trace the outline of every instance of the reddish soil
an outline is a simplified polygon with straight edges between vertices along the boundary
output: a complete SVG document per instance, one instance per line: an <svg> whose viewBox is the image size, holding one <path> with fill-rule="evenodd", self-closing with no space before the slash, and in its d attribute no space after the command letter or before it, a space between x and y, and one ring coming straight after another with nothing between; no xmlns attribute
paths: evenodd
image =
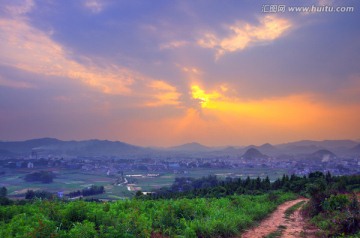
<svg viewBox="0 0 360 238"><path fill-rule="evenodd" d="M287 227L286 228L283 232L281 237L288 238L296 238L301 237L312 238L316 237L315 234L317 231L317 229L309 225L307 220L302 216L301 209L297 209L290 217L289 219L285 219L284 227L285 226Z"/></svg>
<svg viewBox="0 0 360 238"><path fill-rule="evenodd" d="M283 231L281 237L288 238L293 238L305 237L310 238L314 237L314 231L308 229L306 222L302 216L301 217L300 209L296 210L290 217L289 219L285 219L285 211L289 208L298 203L302 201L308 201L304 198L300 198L295 200L289 201L282 204L267 218L261 222L258 226L244 232L241 236L241 238L262 238L278 230L279 226L287 227Z"/></svg>

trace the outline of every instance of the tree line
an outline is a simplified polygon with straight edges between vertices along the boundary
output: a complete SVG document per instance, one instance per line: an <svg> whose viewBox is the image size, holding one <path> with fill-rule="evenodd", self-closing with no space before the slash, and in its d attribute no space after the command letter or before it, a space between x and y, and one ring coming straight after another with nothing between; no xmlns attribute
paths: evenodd
<svg viewBox="0 0 360 238"><path fill-rule="evenodd" d="M343 192L349 191L356 188L360 189L360 175L346 176L332 176L330 172L324 173L316 171L311 173L307 176L289 175L291 176L285 174L271 183L269 177L261 178L260 177L254 178L247 177L246 179L228 177L224 180L220 179L216 176L212 175L197 179L185 177L176 178L173 184L169 187L161 188L148 195L143 195L140 191L135 195L144 199L159 199L182 198L207 197L222 197L237 194L246 194L253 195L260 194L271 191L282 190L286 192L292 192L303 195L306 195L313 184L324 183L329 187L336 191Z"/></svg>

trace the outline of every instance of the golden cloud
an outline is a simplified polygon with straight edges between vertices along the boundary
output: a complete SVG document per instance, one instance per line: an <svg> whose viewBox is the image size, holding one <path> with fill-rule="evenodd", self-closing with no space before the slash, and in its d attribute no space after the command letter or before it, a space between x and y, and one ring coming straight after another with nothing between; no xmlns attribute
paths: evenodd
<svg viewBox="0 0 360 238"><path fill-rule="evenodd" d="M0 34L2 43L0 46L1 53L0 58L2 64L18 68L19 69L43 75L67 77L73 79L79 80L89 86L98 89L104 93L113 94L127 94L131 91L129 87L135 80L142 77L126 69L113 66L105 69L94 66L90 59L83 59L89 63L87 65L79 63L69 58L70 52L67 52L63 47L52 40L49 35L30 26L24 20L0 19Z"/></svg>
<svg viewBox="0 0 360 238"><path fill-rule="evenodd" d="M181 94L177 91L176 87L173 86L163 81L158 80L156 81L152 81L148 86L149 89L155 90L155 93L152 93L150 97L151 97L151 100L145 103L145 106L154 107L169 105L179 105L180 103L180 98Z"/></svg>
<svg viewBox="0 0 360 238"><path fill-rule="evenodd" d="M242 50L248 47L257 43L266 43L274 40L282 36L287 30L291 28L292 24L289 20L277 17L273 15L267 15L259 20L259 25L252 25L248 23L239 22L235 24L228 27L228 28L232 33L231 35L223 38L220 38L211 33L205 34L203 38L198 40L198 45L205 48L209 48L216 49L216 57L218 58L224 54L228 52L232 52Z"/></svg>

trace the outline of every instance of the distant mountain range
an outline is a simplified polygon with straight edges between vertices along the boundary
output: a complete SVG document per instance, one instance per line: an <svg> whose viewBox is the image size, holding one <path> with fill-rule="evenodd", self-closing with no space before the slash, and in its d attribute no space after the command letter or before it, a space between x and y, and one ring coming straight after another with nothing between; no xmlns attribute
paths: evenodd
<svg viewBox="0 0 360 238"><path fill-rule="evenodd" d="M172 147L159 149L160 148L147 148L133 145L118 141L98 140L68 141L64 141L52 138L42 138L30 140L10 142L0 141L0 156L25 156L34 155L81 156L112 156L143 157L154 155L157 156L161 155L165 156L174 154L179 155L201 155L204 157L211 157L212 155L221 156L225 156L242 157L247 159L273 157L284 158L289 158L295 155L300 155L315 158L335 158L338 156L360 156L360 146L359 142L348 140L332 140L316 141L306 140L276 145L272 145L268 143L259 146L253 145L242 147L210 147L194 142Z"/></svg>

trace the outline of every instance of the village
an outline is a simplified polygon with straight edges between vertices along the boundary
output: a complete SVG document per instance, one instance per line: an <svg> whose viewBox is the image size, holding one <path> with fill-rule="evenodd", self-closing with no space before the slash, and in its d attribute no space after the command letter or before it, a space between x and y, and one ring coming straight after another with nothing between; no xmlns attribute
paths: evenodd
<svg viewBox="0 0 360 238"><path fill-rule="evenodd" d="M62 157L50 156L37 158L31 155L27 157L12 157L14 158L4 157L0 158L0 174L3 174L12 169L27 169L30 171L44 169L57 168L68 169L105 174L109 176L116 174L127 175L133 178L137 176L132 174L137 170L150 177L155 177L162 173L184 174L184 177L190 171L196 169L213 169L228 170L252 168L262 168L270 170L283 169L289 174L306 175L314 171L330 172L335 175L343 175L354 174L358 172L360 168L360 156L345 157L339 158L335 157L333 158L324 156L322 160L317 160L298 157L293 158L283 158L273 157L245 159L239 156L234 158L227 156L212 158L192 158L182 159L174 156L166 159L157 158L135 159L127 159L113 156L111 157L104 156L94 157Z"/></svg>

